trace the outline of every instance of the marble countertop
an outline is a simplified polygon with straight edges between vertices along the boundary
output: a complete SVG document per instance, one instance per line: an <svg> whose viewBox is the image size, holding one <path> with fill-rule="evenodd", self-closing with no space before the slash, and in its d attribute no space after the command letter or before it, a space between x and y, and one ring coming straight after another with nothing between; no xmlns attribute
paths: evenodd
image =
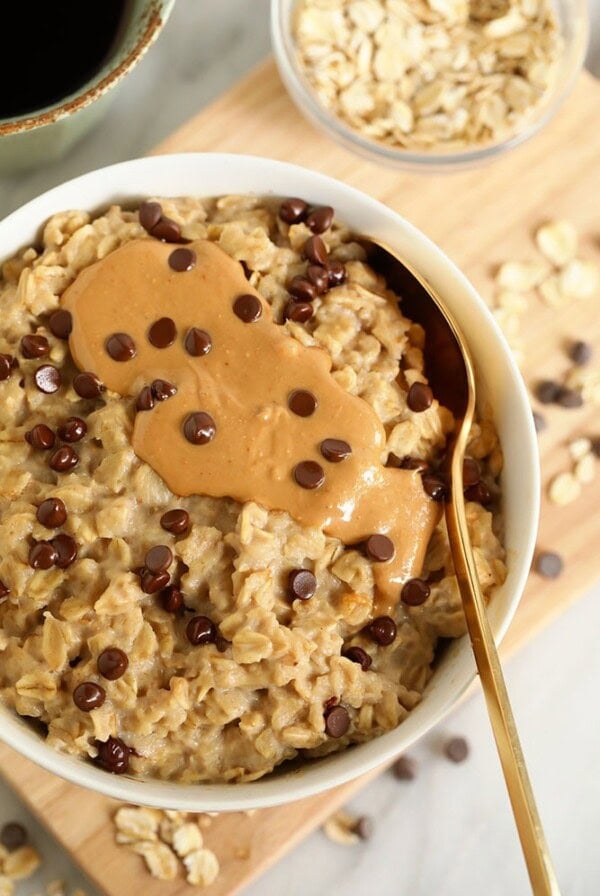
<svg viewBox="0 0 600 896"><path fill-rule="evenodd" d="M515 896L530 892L481 694L477 694L459 708L440 728L422 739L412 752L419 771L413 782L399 782L387 774L369 785L351 804L351 810L372 816L375 830L370 841L353 847L336 846L317 831L245 892L250 896L363 896L366 892L382 896ZM600 891L600 854L596 842L600 826L600 738L598 636L600 629L600 585L518 654L506 667L507 681L546 832L565 896L596 896ZM20 176L0 178L0 208L2 216L47 188L93 168L143 154L242 75L269 51L268 0L179 0L159 42L122 85L104 122L64 159L47 168ZM19 886L19 896L39 893L42 883L59 877L94 894L59 848L0 783L0 823L15 818L25 820L46 861L37 877ZM441 745L452 734L465 735L472 749L467 762L455 766L443 757ZM590 0L594 23L588 65L600 77L600 0Z"/></svg>

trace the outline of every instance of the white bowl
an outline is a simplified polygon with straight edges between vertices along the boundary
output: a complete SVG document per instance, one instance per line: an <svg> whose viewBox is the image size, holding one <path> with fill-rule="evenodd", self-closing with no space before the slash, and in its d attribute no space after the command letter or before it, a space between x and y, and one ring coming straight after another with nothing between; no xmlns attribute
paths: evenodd
<svg viewBox="0 0 600 896"><path fill-rule="evenodd" d="M537 443L527 393L508 346L487 308L470 283L433 242L393 211L372 198L336 180L293 165L255 157L220 154L183 154L149 157L113 165L68 181L26 204L0 223L0 260L37 239L41 225L56 211L79 208L97 212L114 202L133 204L148 196L213 195L232 193L304 197L307 201L334 206L337 216L355 231L365 233L394 248L428 279L449 305L470 344L478 372L477 384L480 401L492 403L506 464L502 478L508 567L506 583L494 593L489 610L490 623L498 641L504 635L518 605L531 563L537 528L539 505L539 473ZM8 745L46 769L74 783L126 802L190 811L234 811L276 805L309 796L352 779L388 761L405 750L449 712L476 677L469 641L465 636L451 644L427 688L423 700L398 728L369 742L287 772L275 773L259 781L245 784L187 785L108 774L90 763L52 750L19 716L0 706L0 736Z"/></svg>

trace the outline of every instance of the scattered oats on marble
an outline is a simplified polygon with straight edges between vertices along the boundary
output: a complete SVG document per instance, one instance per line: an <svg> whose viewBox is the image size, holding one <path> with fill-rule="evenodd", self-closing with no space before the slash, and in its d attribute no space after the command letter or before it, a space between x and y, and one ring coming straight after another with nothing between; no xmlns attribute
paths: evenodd
<svg viewBox="0 0 600 896"><path fill-rule="evenodd" d="M41 864L41 856L33 846L25 845L13 851L4 859L2 867L2 873L14 881L25 880L34 874Z"/></svg>
<svg viewBox="0 0 600 896"><path fill-rule="evenodd" d="M548 495L551 502L557 505L563 506L571 503L577 499L580 495L582 490L581 484L572 472L566 471L557 475L551 480L548 490Z"/></svg>
<svg viewBox="0 0 600 896"><path fill-rule="evenodd" d="M360 841L360 837L356 831L357 817L341 809L328 818L323 825L323 830L325 834L331 841L343 846L357 845Z"/></svg>

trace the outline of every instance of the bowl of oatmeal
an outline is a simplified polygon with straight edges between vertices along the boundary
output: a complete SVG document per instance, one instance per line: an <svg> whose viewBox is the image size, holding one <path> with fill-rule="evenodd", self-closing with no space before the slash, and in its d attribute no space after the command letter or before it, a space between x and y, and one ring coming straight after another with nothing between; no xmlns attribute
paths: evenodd
<svg viewBox="0 0 600 896"><path fill-rule="evenodd" d="M301 112L317 127L346 148L377 163L420 170L452 170L486 162L529 138L551 119L568 96L583 66L589 37L587 0L372 0L271 0L271 35L274 54L283 83Z"/></svg>
<svg viewBox="0 0 600 896"><path fill-rule="evenodd" d="M516 608L530 566L538 514L537 447L526 391L501 333L468 281L434 244L389 208L329 177L273 160L216 154L187 154L135 160L86 174L40 196L1 222L0 450L0 735L10 746L68 780L128 802L189 810L231 811L291 801L346 781L396 756L446 714L476 676L442 519L445 484L440 465L453 420L428 387L422 359L427 334L402 314L402 301L369 266L355 235L364 233L393 247L444 296L470 343L477 368L478 416L472 431L465 470L467 512L479 575L497 639L503 635Z"/></svg>

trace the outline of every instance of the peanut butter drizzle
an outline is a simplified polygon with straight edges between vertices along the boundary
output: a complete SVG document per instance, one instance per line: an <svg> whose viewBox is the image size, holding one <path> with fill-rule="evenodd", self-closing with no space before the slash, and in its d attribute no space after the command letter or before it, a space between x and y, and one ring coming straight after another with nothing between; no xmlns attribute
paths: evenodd
<svg viewBox="0 0 600 896"><path fill-rule="evenodd" d="M241 294L259 295L246 280L241 266L211 241L198 240L188 244L198 258L192 271L174 272L167 261L176 247L150 239L130 241L80 273L61 301L74 317L69 349L79 369L96 373L110 391L133 396L158 377L176 384L178 394L136 415L132 446L178 496L201 494L256 502L270 509L288 511L301 525L318 527L350 546L377 532L388 536L396 546L391 561L372 563L378 595L377 612L389 612L398 603L401 582L420 573L427 544L439 517L439 508L425 495L418 472L387 468L380 463L386 437L381 422L367 402L346 392L330 375L331 359L323 349L303 346L273 321L271 307L261 298L262 316L255 322L245 323L232 312L233 301ZM196 411L209 412L217 426L213 441L197 446L187 441L181 428L186 417ZM325 473L325 483L315 491L302 488L294 480L292 470L302 460L318 461ZM135 340L138 355L130 361L116 362L105 350L106 339L115 332L125 332ZM153 322L168 315L177 325L177 338L171 347L157 350L146 337ZM317 399L319 405L311 417L299 417L288 409L288 395L296 389L309 390ZM202 357L191 357L184 348L185 335L192 326L209 332L213 349ZM351 445L352 454L339 463L330 463L320 454L319 445L326 438L344 439Z"/></svg>

